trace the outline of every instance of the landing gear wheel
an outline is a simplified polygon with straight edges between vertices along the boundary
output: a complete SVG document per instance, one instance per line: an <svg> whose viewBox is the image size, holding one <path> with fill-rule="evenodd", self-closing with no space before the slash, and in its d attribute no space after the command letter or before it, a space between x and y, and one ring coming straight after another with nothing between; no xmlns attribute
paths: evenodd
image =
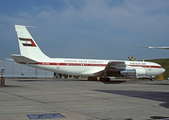
<svg viewBox="0 0 169 120"><path fill-rule="evenodd" d="M58 78L61 79L62 78L62 74L58 74Z"/></svg>
<svg viewBox="0 0 169 120"><path fill-rule="evenodd" d="M151 75L149 79L150 81L154 81L154 80Z"/></svg>
<svg viewBox="0 0 169 120"><path fill-rule="evenodd" d="M68 77L68 75L63 75L66 80Z"/></svg>
<svg viewBox="0 0 169 120"><path fill-rule="evenodd" d="M88 77L88 81L97 81L97 77Z"/></svg>
<svg viewBox="0 0 169 120"><path fill-rule="evenodd" d="M99 81L104 81L104 78L102 77L100 77Z"/></svg>
<svg viewBox="0 0 169 120"><path fill-rule="evenodd" d="M105 78L105 81L108 82L110 81L110 78Z"/></svg>
<svg viewBox="0 0 169 120"><path fill-rule="evenodd" d="M99 81L105 81L109 82L110 80L110 78L100 77Z"/></svg>

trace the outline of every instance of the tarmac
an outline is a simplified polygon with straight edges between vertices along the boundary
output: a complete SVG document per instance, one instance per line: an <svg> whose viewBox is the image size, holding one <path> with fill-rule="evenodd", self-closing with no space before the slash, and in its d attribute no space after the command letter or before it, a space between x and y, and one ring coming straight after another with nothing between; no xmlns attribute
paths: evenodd
<svg viewBox="0 0 169 120"><path fill-rule="evenodd" d="M88 81L84 79L6 79L5 81L6 87L0 87L0 120L65 120L158 120L169 120L169 80L151 81L144 81L116 80L109 82L92 81Z"/></svg>

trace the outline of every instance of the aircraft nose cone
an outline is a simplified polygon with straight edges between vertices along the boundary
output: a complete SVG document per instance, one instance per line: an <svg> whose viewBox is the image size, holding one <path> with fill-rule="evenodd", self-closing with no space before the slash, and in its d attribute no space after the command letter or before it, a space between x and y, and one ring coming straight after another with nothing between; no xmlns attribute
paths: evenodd
<svg viewBox="0 0 169 120"><path fill-rule="evenodd" d="M162 70L161 68L161 73L164 73L165 71L164 67Z"/></svg>
<svg viewBox="0 0 169 120"><path fill-rule="evenodd" d="M165 72L165 69L163 69L163 72Z"/></svg>

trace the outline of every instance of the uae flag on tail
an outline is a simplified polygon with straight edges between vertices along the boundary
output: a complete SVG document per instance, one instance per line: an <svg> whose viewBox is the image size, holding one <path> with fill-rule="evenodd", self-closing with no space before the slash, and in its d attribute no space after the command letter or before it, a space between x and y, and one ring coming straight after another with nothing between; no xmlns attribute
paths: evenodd
<svg viewBox="0 0 169 120"><path fill-rule="evenodd" d="M36 47L36 45L32 39L28 38L19 38L20 42L21 40L24 47L25 46Z"/></svg>

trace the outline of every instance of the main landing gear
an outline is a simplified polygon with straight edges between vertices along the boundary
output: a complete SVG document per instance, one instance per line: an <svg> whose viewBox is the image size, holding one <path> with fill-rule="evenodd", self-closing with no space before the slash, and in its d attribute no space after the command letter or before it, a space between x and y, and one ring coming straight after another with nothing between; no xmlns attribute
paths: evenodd
<svg viewBox="0 0 169 120"><path fill-rule="evenodd" d="M101 81L105 81L109 82L110 80L110 78L108 77L100 77L99 81L100 80Z"/></svg>
<svg viewBox="0 0 169 120"><path fill-rule="evenodd" d="M110 81L110 78L108 77L101 77L100 76L99 81ZM98 80L97 77L88 77L88 81L97 81Z"/></svg>
<svg viewBox="0 0 169 120"><path fill-rule="evenodd" d="M88 81L97 81L97 77L88 77Z"/></svg>

